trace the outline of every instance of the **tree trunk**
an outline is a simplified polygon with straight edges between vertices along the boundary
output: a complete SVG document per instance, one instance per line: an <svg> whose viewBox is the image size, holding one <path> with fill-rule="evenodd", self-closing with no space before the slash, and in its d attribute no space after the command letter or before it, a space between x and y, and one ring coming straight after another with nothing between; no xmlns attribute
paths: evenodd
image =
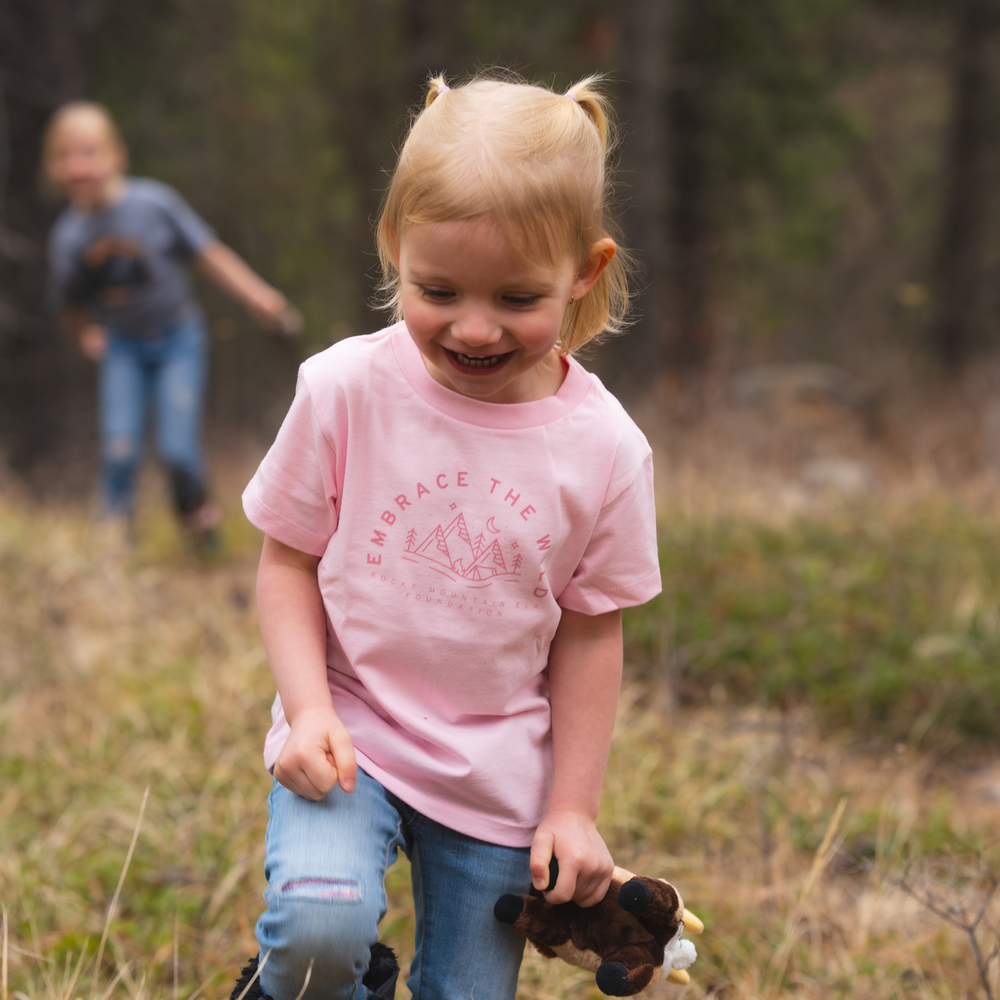
<svg viewBox="0 0 1000 1000"><path fill-rule="evenodd" d="M55 209L44 201L39 190L41 140L50 114L64 102L81 95L85 73L80 44L97 20L94 5L73 0L0 0L0 63L4 68L0 98L0 450L0 459L25 474L57 461L61 464L82 436L91 439L93 423L79 412L92 414L88 373L43 307L46 237Z"/></svg>
<svg viewBox="0 0 1000 1000"><path fill-rule="evenodd" d="M952 110L944 154L944 199L933 273L934 301L930 333L933 352L946 368L956 373L980 344L976 322L977 295L981 266L981 221L984 216L985 184L983 155L987 128L987 53L989 29L993 26L993 0L960 0L956 5L955 37L951 65Z"/></svg>
<svg viewBox="0 0 1000 1000"><path fill-rule="evenodd" d="M672 256L669 279L665 359L668 373L683 381L700 378L708 364L713 344L713 333L707 308L710 276L709 158L707 144L710 125L709 46L711 3L707 0L679 0L675 37L675 81L670 102L671 169L672 193L669 221Z"/></svg>
<svg viewBox="0 0 1000 1000"><path fill-rule="evenodd" d="M623 338L610 341L600 355L600 373L618 394L626 398L650 388L662 366L667 325L667 291L669 252L667 235L668 165L667 146L668 40L671 0L630 0L622 12L623 47L630 57L630 82L624 99L623 116L625 139L622 177L628 205L623 217L626 244L633 250L643 271L635 295L635 323Z"/></svg>

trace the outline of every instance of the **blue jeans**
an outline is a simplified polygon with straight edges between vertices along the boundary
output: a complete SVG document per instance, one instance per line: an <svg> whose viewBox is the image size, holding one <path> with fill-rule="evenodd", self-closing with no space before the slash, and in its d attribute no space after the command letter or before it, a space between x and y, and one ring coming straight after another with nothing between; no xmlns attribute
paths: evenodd
<svg viewBox="0 0 1000 1000"><path fill-rule="evenodd" d="M347 795L337 786L320 802L307 801L275 782L270 796L265 865L267 908L255 927L261 959L269 955L260 977L263 990L276 1000L295 1000L312 960L314 964L305 1000L364 1000L372 995L360 982L368 966L370 946L378 940L378 925L387 910L384 876L400 848L410 858L416 918L415 954L407 984L415 1000L513 1000L525 941L493 916L495 900L506 892L519 893L530 891L529 849L502 847L459 834L413 810L359 768L356 791Z"/></svg>
<svg viewBox="0 0 1000 1000"><path fill-rule="evenodd" d="M110 330L109 344L100 364L99 389L102 472L105 511L109 514L131 516L133 506L136 474L141 457L148 410L155 409L158 454L167 471L176 509L184 515L202 507L207 495L200 441L202 411L207 371L207 339L203 318L197 314L185 317L166 327L162 335L154 339L130 339Z"/></svg>

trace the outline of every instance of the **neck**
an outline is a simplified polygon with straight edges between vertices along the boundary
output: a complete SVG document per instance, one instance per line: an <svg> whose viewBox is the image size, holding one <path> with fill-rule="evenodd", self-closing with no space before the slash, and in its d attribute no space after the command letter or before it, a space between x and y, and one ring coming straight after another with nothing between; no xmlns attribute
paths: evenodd
<svg viewBox="0 0 1000 1000"><path fill-rule="evenodd" d="M75 203L75 207L86 212L97 212L109 207L121 200L124 194L126 182L124 175L118 173L109 178L97 193L94 199L81 203Z"/></svg>

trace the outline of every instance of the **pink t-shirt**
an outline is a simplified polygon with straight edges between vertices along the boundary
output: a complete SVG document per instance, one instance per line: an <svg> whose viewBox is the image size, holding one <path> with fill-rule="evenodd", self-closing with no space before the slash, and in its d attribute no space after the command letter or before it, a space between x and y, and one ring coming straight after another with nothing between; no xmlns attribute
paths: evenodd
<svg viewBox="0 0 1000 1000"><path fill-rule="evenodd" d="M599 381L571 359L557 395L525 404L495 404L467 398L433 381L403 322L373 335L350 338L307 360L300 369L296 397L272 447L242 497L248 518L262 531L293 548L321 557L317 573L328 619L328 680L337 713L353 737L360 765L410 806L462 833L502 845L527 846L545 811L551 782L550 711L546 670L548 651L563 607L592 615L645 602L660 591L650 450L641 432ZM289 731L278 698L265 747L265 764L272 769Z"/></svg>

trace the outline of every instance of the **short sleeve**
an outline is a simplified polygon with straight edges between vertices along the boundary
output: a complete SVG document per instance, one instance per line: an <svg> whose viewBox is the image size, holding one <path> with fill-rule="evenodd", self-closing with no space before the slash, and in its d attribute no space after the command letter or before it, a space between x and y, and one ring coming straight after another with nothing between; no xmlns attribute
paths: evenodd
<svg viewBox="0 0 1000 1000"><path fill-rule="evenodd" d="M305 379L300 368L295 398L273 444L243 494L243 506L248 519L264 533L289 546L315 556L323 555L338 523L336 475L337 463L336 449L325 434Z"/></svg>
<svg viewBox="0 0 1000 1000"><path fill-rule="evenodd" d="M166 185L157 185L158 199L166 213L181 250L187 256L194 256L201 252L205 246L216 239L215 232L191 207L177 191Z"/></svg>
<svg viewBox="0 0 1000 1000"><path fill-rule="evenodd" d="M557 598L561 607L590 615L594 615L644 603L660 593L661 585L656 537L656 518L651 455L647 452L633 479L602 508L583 556L570 581Z"/></svg>

